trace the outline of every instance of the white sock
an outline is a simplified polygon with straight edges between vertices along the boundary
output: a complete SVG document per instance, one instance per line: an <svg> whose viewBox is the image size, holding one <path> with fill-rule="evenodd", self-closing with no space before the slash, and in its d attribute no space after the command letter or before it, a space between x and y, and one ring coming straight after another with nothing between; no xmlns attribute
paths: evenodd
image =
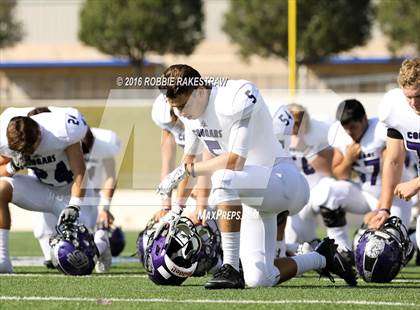
<svg viewBox="0 0 420 310"><path fill-rule="evenodd" d="M240 238L240 232L221 232L221 237L223 253L223 264L228 264L235 268L238 272L239 270L239 260Z"/></svg>
<svg viewBox="0 0 420 310"><path fill-rule="evenodd" d="M51 260L51 248L49 244L49 236L42 236L42 237L38 239L40 246L44 256L44 260L46 261Z"/></svg>
<svg viewBox="0 0 420 310"><path fill-rule="evenodd" d="M287 252L296 253L299 246L299 244L297 243L287 243L286 246L286 250Z"/></svg>
<svg viewBox="0 0 420 310"><path fill-rule="evenodd" d="M286 245L284 240L277 240L276 243L276 253L279 253L277 257L286 257Z"/></svg>
<svg viewBox="0 0 420 310"><path fill-rule="evenodd" d="M108 243L105 238L108 238L107 233L106 231L101 229L101 230L96 231L95 235L94 236L94 241L98 249L99 255L102 255L109 245L109 241Z"/></svg>
<svg viewBox="0 0 420 310"><path fill-rule="evenodd" d="M320 269L324 268L326 265L326 258L318 253L316 252L312 252L310 253L298 255L291 257L296 263L297 265L297 274L295 275L299 275L304 273L308 271Z"/></svg>
<svg viewBox="0 0 420 310"><path fill-rule="evenodd" d="M352 249L352 245L349 238L347 225L340 227L333 227L327 228L327 235L332 239L334 239L335 243L340 247L344 249L346 248L348 249Z"/></svg>
<svg viewBox="0 0 420 310"><path fill-rule="evenodd" d="M417 217L416 226L416 238L417 248L420 249L420 216Z"/></svg>
<svg viewBox="0 0 420 310"><path fill-rule="evenodd" d="M415 232L412 233L408 236L413 245L414 249L415 250L419 249L418 248L416 235L418 234Z"/></svg>
<svg viewBox="0 0 420 310"><path fill-rule="evenodd" d="M7 229L0 229L0 273L10 273L14 270L12 270L12 266L9 255L9 230Z"/></svg>

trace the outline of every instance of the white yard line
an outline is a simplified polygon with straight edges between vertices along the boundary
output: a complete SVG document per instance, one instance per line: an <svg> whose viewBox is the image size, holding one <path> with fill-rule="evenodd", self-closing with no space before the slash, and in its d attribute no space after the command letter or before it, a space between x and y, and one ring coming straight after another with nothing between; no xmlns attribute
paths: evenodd
<svg viewBox="0 0 420 310"><path fill-rule="evenodd" d="M15 266L24 266L28 267L43 266L43 257L39 256L13 256L12 258L11 256L12 265ZM139 263L140 266L139 258L135 257L122 257L118 256L120 257L113 257L112 259L112 263L113 265L117 265L127 263Z"/></svg>
<svg viewBox="0 0 420 310"><path fill-rule="evenodd" d="M48 297L26 296L0 296L0 300L21 301L52 301L89 302L94 302L100 304L110 304L114 302L145 303L172 303L195 304L334 304L372 306L372 305L381 306L399 307L403 306L412 307L420 307L420 304L412 303L391 302L357 301L350 300L346 301L318 300L226 300L196 299L198 300L190 299L185 300L169 299L163 299L155 298L151 299L145 298L144 299L138 298L106 298L102 299L94 298L66 297L53 297L55 296Z"/></svg>
<svg viewBox="0 0 420 310"><path fill-rule="evenodd" d="M34 273L23 273L1 274L0 272L0 278L3 277L46 277L44 278L51 277L68 277L67 275L61 274ZM95 274L93 275L99 277L116 278L147 278L147 275L143 274L114 274L110 273L112 274L105 274L97 275L99 274ZM396 283L420 283L420 279L395 279L391 282ZM329 281L329 279L323 278L319 279L325 281ZM341 282L344 280L337 278L339 279L335 279L336 281ZM386 288L386 285L384 285L384 288ZM84 276L87 277L91 277L89 276ZM361 280L359 279L359 281L363 281Z"/></svg>

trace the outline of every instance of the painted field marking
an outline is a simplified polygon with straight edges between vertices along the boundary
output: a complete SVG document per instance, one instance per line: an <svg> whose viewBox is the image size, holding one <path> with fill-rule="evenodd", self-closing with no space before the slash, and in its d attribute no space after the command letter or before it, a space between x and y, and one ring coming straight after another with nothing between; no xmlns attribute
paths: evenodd
<svg viewBox="0 0 420 310"><path fill-rule="evenodd" d="M21 301L58 301L81 302L94 302L102 304L111 304L115 302L144 303L180 303L187 304L185 303L194 304L335 304L370 306L374 305L379 306L399 307L403 306L410 307L420 307L420 304L412 303L373 301L362 301L347 300L349 301L331 300L226 300L196 299L198 300L190 299L184 300L155 298L151 299L145 298L146 299L136 298L92 298L70 297L60 297L52 296L48 297L28 296L0 296L0 300Z"/></svg>

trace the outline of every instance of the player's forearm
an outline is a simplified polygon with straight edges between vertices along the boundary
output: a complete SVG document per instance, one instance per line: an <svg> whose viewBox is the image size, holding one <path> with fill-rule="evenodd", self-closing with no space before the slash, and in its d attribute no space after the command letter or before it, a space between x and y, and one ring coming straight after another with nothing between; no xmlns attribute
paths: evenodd
<svg viewBox="0 0 420 310"><path fill-rule="evenodd" d="M167 175L175 168L176 162L176 144L175 140L173 136L170 132L166 130L162 130L161 141L161 147L160 145L161 153L161 181Z"/></svg>
<svg viewBox="0 0 420 310"><path fill-rule="evenodd" d="M177 189L177 193L176 202L181 206L185 206L188 198L191 194L193 186L193 183L192 178L188 177L186 177L180 182Z"/></svg>
<svg viewBox="0 0 420 310"><path fill-rule="evenodd" d="M198 177L197 178L197 182L195 187L196 193L196 202L197 206L196 207L197 213L198 215L203 214L203 211L207 209L208 205L208 198L210 194L211 188L211 180L209 176L200 176ZM207 161L213 158L215 158L206 150L204 150L202 155L202 159L203 161Z"/></svg>
<svg viewBox="0 0 420 310"><path fill-rule="evenodd" d="M325 176L331 176L332 174L331 161L332 163L332 154L331 150L324 150L320 152L319 152L315 158L315 159L310 162L311 166L319 173Z"/></svg>
<svg viewBox="0 0 420 310"><path fill-rule="evenodd" d="M173 170L175 166L175 162L176 158L175 154L172 154L172 151L166 151L163 147L161 150L162 155L161 156L162 160L161 167L161 180L162 180ZM165 209L170 209L171 207L171 194L170 192L168 196L166 199L162 200L162 208Z"/></svg>
<svg viewBox="0 0 420 310"><path fill-rule="evenodd" d="M114 179L107 179L104 183L104 187L101 192L102 197L106 198L111 200L114 194L115 187L115 183Z"/></svg>
<svg viewBox="0 0 420 310"><path fill-rule="evenodd" d="M0 155L0 176L10 177L14 174L10 174L6 166L11 160L10 158L6 157Z"/></svg>
<svg viewBox="0 0 420 310"><path fill-rule="evenodd" d="M394 196L394 190L396 186L400 181L402 173L403 167L403 163L396 160L390 159L386 157L383 165L382 178L382 184L380 202L380 207L389 209L391 207Z"/></svg>
<svg viewBox="0 0 420 310"><path fill-rule="evenodd" d="M165 145L161 150L161 180L165 177L172 171L174 170L176 163L176 150L175 146L169 145Z"/></svg>
<svg viewBox="0 0 420 310"><path fill-rule="evenodd" d="M184 206L185 206L186 202L192 191L192 187L193 179L188 176L187 176L178 184L177 191L177 196L176 201L179 205ZM186 166L190 166L194 161L196 157L193 155L185 155L182 161L184 163L188 165ZM168 206L171 207L171 205Z"/></svg>
<svg viewBox="0 0 420 310"><path fill-rule="evenodd" d="M339 164L332 168L333 175L338 179L341 180L349 180L351 177L352 168L353 164L354 163L347 159L345 159Z"/></svg>
<svg viewBox="0 0 420 310"><path fill-rule="evenodd" d="M116 178L115 159L113 158L107 158L109 159L105 159L101 162L103 163L106 176L102 187L101 193L101 197L100 206L102 210L109 211L112 199L116 185Z"/></svg>
<svg viewBox="0 0 420 310"><path fill-rule="evenodd" d="M391 207L394 195L394 190L397 184L400 182L402 173L404 167L405 153L406 155L403 140L391 138L388 137L386 144L386 151L383 163L382 170L382 185L380 201L380 208L389 208Z"/></svg>
<svg viewBox="0 0 420 310"><path fill-rule="evenodd" d="M72 197L76 197L83 198L85 195L85 187L83 181L83 176L78 175L78 176L75 177L73 183L71 190L71 195Z"/></svg>
<svg viewBox="0 0 420 310"><path fill-rule="evenodd" d="M197 183L195 188L196 194L196 198L197 210L203 210L207 209L208 203L208 198L210 194L211 186L211 182L209 177L207 176L199 176L197 179Z"/></svg>
<svg viewBox="0 0 420 310"><path fill-rule="evenodd" d="M80 198L85 196L85 184L87 177L87 175L85 179L86 168L80 145L80 143L77 143L70 146L66 149L66 154L68 158L70 167L73 174L73 184L71 190L71 196L74 197L80 197Z"/></svg>

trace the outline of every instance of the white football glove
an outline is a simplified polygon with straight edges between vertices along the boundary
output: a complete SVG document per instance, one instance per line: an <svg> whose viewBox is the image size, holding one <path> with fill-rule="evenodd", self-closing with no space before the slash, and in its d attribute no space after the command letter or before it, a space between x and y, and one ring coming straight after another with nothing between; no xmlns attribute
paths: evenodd
<svg viewBox="0 0 420 310"><path fill-rule="evenodd" d="M9 164L9 167L8 172L12 174L14 174L20 170L24 169L28 164L25 157L26 156L19 152L13 152L11 160Z"/></svg>
<svg viewBox="0 0 420 310"><path fill-rule="evenodd" d="M168 227L168 231L166 236L165 245L169 242L170 238L175 235L175 228L181 217L182 212L183 210L184 209L177 204L173 204L172 208L166 215L161 218L159 222L155 232L154 239L157 239L162 232L166 227Z"/></svg>
<svg viewBox="0 0 420 310"><path fill-rule="evenodd" d="M163 199L169 198L168 197L169 193L189 174L184 163L183 163L165 177L161 182L158 187L157 192L161 197Z"/></svg>

